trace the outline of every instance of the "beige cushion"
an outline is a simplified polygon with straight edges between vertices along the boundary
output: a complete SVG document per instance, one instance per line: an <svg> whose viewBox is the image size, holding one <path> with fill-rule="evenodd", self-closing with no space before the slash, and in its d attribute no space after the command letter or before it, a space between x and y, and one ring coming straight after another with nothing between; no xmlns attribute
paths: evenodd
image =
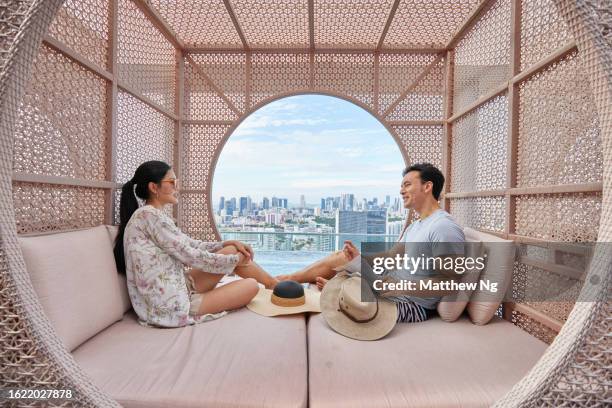
<svg viewBox="0 0 612 408"><path fill-rule="evenodd" d="M437 306L437 312L444 321L452 322L458 319L466 308L472 294L472 290L467 289L448 296L443 297ZM472 259L484 256L484 249L482 243L477 235L470 232L465 234L465 239L467 243L465 256ZM458 281L462 283L474 283L478 281L482 271L482 269L476 267L470 270L466 270Z"/></svg>
<svg viewBox="0 0 612 408"><path fill-rule="evenodd" d="M106 226L98 227L62 233L32 237L23 237L19 239L27 269L44 310L69 351L86 340L123 317L123 301L120 292L120 285Z"/></svg>
<svg viewBox="0 0 612 408"><path fill-rule="evenodd" d="M486 324L492 319L503 300L505 294L511 284L516 248L513 241L503 239L493 235L480 232L469 228L464 228L470 234L475 234L480 237L484 247L485 252L487 256L485 270L481 273L480 280L486 281L487 280L498 283L497 292L493 293L488 290L483 290L477 289L473 293L467 308L470 318L475 324L482 325Z"/></svg>
<svg viewBox="0 0 612 408"><path fill-rule="evenodd" d="M176 407L303 407L307 406L307 359L305 319L303 315L286 316L271 318L260 316L244 308L214 321L173 329L146 328L139 325L133 312L127 313L121 322L116 323L76 349L72 354L78 363L99 387L125 407Z"/></svg>
<svg viewBox="0 0 612 408"><path fill-rule="evenodd" d="M119 273L118 275L120 283L120 293L122 301L122 312L124 313L131 309L132 307L127 286L126 275ZM110 239L112 248L114 248L115 242L118 232L119 227L114 225L106 225L107 230L109 234Z"/></svg>
<svg viewBox="0 0 612 408"><path fill-rule="evenodd" d="M489 407L513 387L535 364L548 346L509 322L496 318L484 326L473 325L466 316L449 325L437 317L424 322L398 324L388 336L380 340L372 342L353 340L340 335L331 330L320 315L310 317L308 324L309 384L309 406L313 408L330 407L386 407Z"/></svg>

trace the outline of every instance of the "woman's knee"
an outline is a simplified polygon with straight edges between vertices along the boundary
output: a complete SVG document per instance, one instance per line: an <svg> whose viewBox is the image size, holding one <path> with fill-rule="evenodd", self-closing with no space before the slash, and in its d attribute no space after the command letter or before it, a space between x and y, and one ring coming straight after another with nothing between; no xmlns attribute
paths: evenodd
<svg viewBox="0 0 612 408"><path fill-rule="evenodd" d="M245 296L249 298L249 301L256 296L259 290L259 286L258 281L253 278L244 278L242 282L244 286Z"/></svg>
<svg viewBox="0 0 612 408"><path fill-rule="evenodd" d="M236 248L232 245L228 245L228 246L222 248L218 251L215 253L219 254L230 255L237 254L238 252Z"/></svg>

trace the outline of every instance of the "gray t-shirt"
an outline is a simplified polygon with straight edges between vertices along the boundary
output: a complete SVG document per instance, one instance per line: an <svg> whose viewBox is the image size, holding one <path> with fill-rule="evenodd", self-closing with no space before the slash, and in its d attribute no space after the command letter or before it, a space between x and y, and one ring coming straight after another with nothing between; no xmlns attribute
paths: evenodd
<svg viewBox="0 0 612 408"><path fill-rule="evenodd" d="M419 219L413 222L406 230L402 240L405 244L405 250L408 257L420 258L435 257L454 254L463 255L465 238L463 229L452 217L449 213L442 209L438 209L423 220ZM432 263L421 262L414 271L404 269L388 273L399 279L418 280L426 276L436 276ZM440 297L423 298L413 296L404 295L389 298L397 302L409 300L429 309L435 309Z"/></svg>

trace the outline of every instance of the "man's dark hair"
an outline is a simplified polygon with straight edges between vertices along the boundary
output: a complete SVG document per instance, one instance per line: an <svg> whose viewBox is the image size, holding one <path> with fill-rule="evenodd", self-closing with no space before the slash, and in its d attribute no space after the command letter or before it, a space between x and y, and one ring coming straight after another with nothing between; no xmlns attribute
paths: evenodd
<svg viewBox="0 0 612 408"><path fill-rule="evenodd" d="M402 174L404 176L412 171L418 171L420 175L422 182L431 181L433 184L432 193L435 199L438 201L445 181L444 177L440 170L434 166L430 163L418 163L410 166L405 169Z"/></svg>

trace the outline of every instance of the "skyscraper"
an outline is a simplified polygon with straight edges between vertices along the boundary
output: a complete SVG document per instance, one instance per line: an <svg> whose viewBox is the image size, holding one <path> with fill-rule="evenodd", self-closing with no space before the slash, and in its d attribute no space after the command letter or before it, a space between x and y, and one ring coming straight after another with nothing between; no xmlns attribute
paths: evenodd
<svg viewBox="0 0 612 408"><path fill-rule="evenodd" d="M381 210L373 210L367 211L366 224L367 234L380 234L385 235L386 231L387 218L386 209Z"/></svg>
<svg viewBox="0 0 612 408"><path fill-rule="evenodd" d="M305 197L304 195L300 195L300 208L304 209L305 207L306 209Z"/></svg>
<svg viewBox="0 0 612 408"><path fill-rule="evenodd" d="M326 209L325 200L324 198L321 198L321 203L320 207L323 212Z"/></svg>
<svg viewBox="0 0 612 408"><path fill-rule="evenodd" d="M273 208L279 207L279 199L276 197L272 197L271 206Z"/></svg>
<svg viewBox="0 0 612 408"><path fill-rule="evenodd" d="M387 208L390 207L390 196L388 195L386 195L385 200L385 205Z"/></svg>
<svg viewBox="0 0 612 408"><path fill-rule="evenodd" d="M270 207L270 200L266 197L264 197L262 203L262 208L265 209L269 209Z"/></svg>
<svg viewBox="0 0 612 408"><path fill-rule="evenodd" d="M225 199L222 195L220 198L219 205L219 206L218 210L220 211L224 209L225 207Z"/></svg>
<svg viewBox="0 0 612 408"><path fill-rule="evenodd" d="M336 213L336 221L335 225L337 234L336 239L336 248L341 248L341 243L345 240L352 238L346 234L363 234L367 233L367 212L357 211L348 211L338 210Z"/></svg>
<svg viewBox="0 0 612 408"><path fill-rule="evenodd" d="M239 210L241 215L242 215L246 214L247 208L247 204L248 202L247 197L240 197L239 206Z"/></svg>

